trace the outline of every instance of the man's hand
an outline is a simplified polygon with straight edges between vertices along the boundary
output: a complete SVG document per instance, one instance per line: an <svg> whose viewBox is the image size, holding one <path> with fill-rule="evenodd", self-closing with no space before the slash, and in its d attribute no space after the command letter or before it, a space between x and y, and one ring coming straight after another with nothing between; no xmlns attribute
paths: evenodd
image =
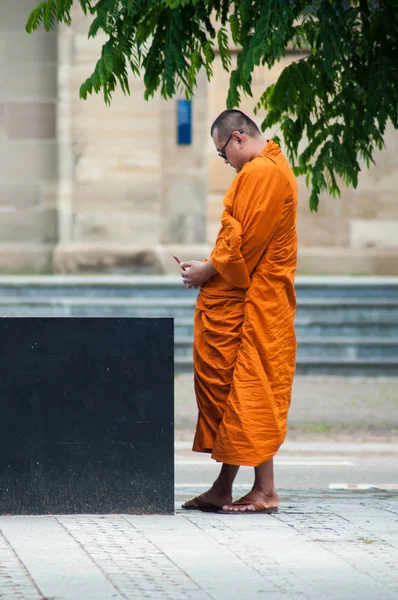
<svg viewBox="0 0 398 600"><path fill-rule="evenodd" d="M193 261L181 262L179 266L186 270L182 272L182 276L184 284L187 288L196 288L202 285L217 273L210 260L204 263L200 261Z"/></svg>

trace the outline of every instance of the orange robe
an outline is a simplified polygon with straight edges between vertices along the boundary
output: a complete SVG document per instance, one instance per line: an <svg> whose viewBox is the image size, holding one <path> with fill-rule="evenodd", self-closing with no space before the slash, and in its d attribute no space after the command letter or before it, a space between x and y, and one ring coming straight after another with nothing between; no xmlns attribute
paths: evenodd
<svg viewBox="0 0 398 600"><path fill-rule="evenodd" d="M220 231L210 258L218 273L201 287L198 297L194 320L194 361L195 389L199 413L193 449L199 452L211 452L214 459L227 464L257 466L273 457L285 438L296 356L296 341L294 327L296 303L294 282L297 260L296 210L297 206L297 182L278 145L270 140L261 154L245 164L234 180L225 197Z"/></svg>

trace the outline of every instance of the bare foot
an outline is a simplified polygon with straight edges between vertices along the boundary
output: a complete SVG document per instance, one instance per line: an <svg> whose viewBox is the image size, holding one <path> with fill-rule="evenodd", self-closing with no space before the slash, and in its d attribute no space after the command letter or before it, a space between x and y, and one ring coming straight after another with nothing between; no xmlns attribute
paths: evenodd
<svg viewBox="0 0 398 600"><path fill-rule="evenodd" d="M253 512L270 510L270 512L277 512L279 504L279 497L276 491L270 493L254 488L246 495L234 503L227 503L223 505L222 510L228 512Z"/></svg>
<svg viewBox="0 0 398 600"><path fill-rule="evenodd" d="M232 503L232 492L228 494L222 494L216 490L212 487L206 492L202 494L198 497L200 499L200 503L196 501L196 498L189 500L183 504L183 508L199 509L203 507L202 503L206 503L206 504L220 508L224 506L223 505Z"/></svg>

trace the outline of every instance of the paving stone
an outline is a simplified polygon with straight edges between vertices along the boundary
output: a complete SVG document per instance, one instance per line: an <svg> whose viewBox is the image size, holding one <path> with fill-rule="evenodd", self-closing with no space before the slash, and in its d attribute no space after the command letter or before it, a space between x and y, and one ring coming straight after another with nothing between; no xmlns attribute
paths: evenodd
<svg viewBox="0 0 398 600"><path fill-rule="evenodd" d="M203 591L182 571L175 565L165 553L138 531L125 518L109 516L104 518L96 517L58 517L60 521L73 537L89 554L94 561L123 595L128 598L153 598L157 595L161 598L173 600L186 599L198 600L203 597Z"/></svg>
<svg viewBox="0 0 398 600"><path fill-rule="evenodd" d="M351 600L355 598L371 600L380 595L385 600L395 600L398 595L397 568L398 564L397 529L398 518L396 493L334 491L318 490L284 491L284 506L277 515L223 515L208 513L178 511L174 516L137 516L127 515L35 517L0 517L0 598L8 600L42 600L46 590L51 590L51 598L74 600L103 597L124 600L207 600L261 599L274 600ZM85 570L84 589L80 588L76 575L81 578ZM107 587L105 593L101 586L104 582Z"/></svg>
<svg viewBox="0 0 398 600"><path fill-rule="evenodd" d="M42 597L26 569L6 540L4 536L0 534L0 598L5 599L18 599L41 600Z"/></svg>

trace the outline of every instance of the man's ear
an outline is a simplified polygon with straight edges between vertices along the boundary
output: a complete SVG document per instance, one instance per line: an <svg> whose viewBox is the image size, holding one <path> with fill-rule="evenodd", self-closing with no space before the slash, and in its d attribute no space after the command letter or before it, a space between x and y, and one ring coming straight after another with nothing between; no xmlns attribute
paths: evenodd
<svg viewBox="0 0 398 600"><path fill-rule="evenodd" d="M241 145L243 140L242 138L242 134L238 131L237 131L235 132L234 133L234 137L237 142L238 140L239 145Z"/></svg>
<svg viewBox="0 0 398 600"><path fill-rule="evenodd" d="M241 147L244 141L244 138L242 134L239 134L238 142Z"/></svg>

